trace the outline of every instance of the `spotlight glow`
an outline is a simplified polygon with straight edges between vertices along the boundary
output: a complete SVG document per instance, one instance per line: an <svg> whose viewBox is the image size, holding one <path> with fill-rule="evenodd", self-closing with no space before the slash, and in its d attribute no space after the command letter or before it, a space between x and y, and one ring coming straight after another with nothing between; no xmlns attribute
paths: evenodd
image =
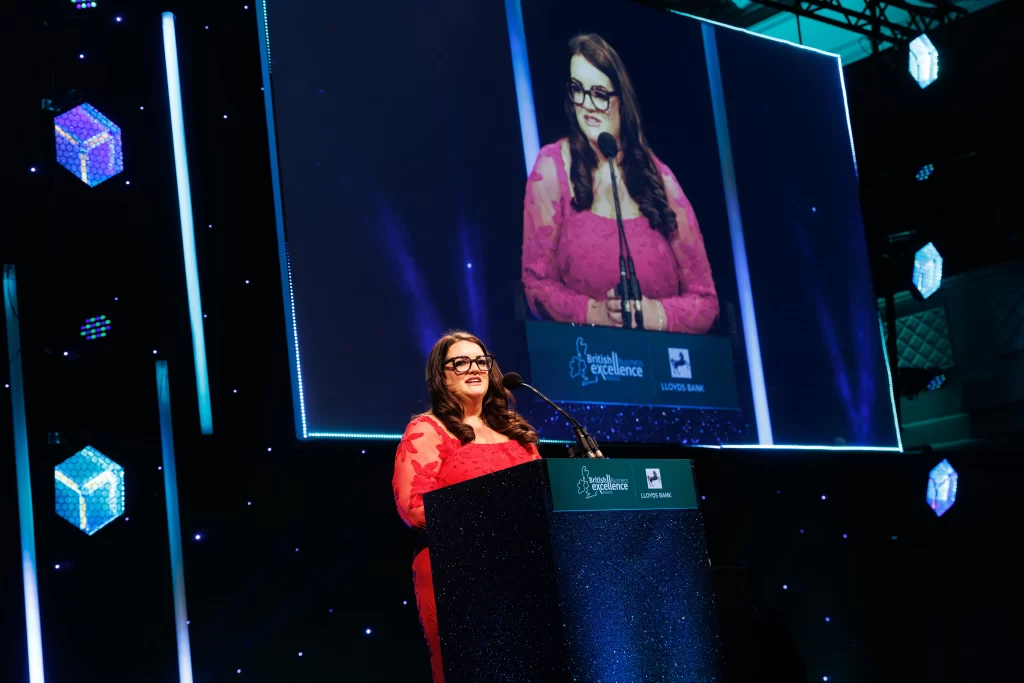
<svg viewBox="0 0 1024 683"><path fill-rule="evenodd" d="M125 497L123 468L91 447L88 446L54 468L55 490L55 510L58 515L76 526L90 536L123 514Z"/></svg>
<svg viewBox="0 0 1024 683"><path fill-rule="evenodd" d="M922 34L911 42L909 46L909 72L923 90L938 78L938 52L926 34Z"/></svg>
<svg viewBox="0 0 1024 683"><path fill-rule="evenodd" d="M57 162L92 188L123 171L122 139L120 127L86 102L54 118L56 148Z"/></svg>
<svg viewBox="0 0 1024 683"><path fill-rule="evenodd" d="M928 481L926 493L926 501L937 516L941 516L955 504L958 481L958 475L947 460L945 458L930 471Z"/></svg>
<svg viewBox="0 0 1024 683"><path fill-rule="evenodd" d="M916 252L913 267L913 274L912 278L913 284L920 294L922 298L926 299L940 289L942 277L943 260L933 243L929 243Z"/></svg>

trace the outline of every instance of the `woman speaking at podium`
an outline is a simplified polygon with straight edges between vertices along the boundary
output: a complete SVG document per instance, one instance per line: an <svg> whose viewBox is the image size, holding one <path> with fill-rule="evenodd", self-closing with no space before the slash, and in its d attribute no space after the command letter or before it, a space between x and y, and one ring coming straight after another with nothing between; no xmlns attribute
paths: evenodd
<svg viewBox="0 0 1024 683"><path fill-rule="evenodd" d="M427 529L422 496L429 491L540 458L537 448L538 434L526 421L509 407L510 394L503 388L501 372L481 340L466 332L449 332L436 343L429 355L426 368L426 381L431 396L432 410L413 419L406 428L396 454L393 482L394 497L400 515L407 525L421 530ZM428 549L421 543L413 559L413 577L418 609L429 650L434 683L444 681L435 602Z"/></svg>
<svg viewBox="0 0 1024 683"><path fill-rule="evenodd" d="M619 240L608 160L599 152L598 139L602 133L610 133L617 142L616 168L624 229L643 294L641 306L645 328L695 334L707 333L717 319L719 304L703 240L694 211L670 169L653 155L643 133L636 95L624 65L616 51L597 34L583 34L570 40L569 76L564 107L569 123L569 137L541 148L526 187L522 263L522 278L529 305L537 317L561 322L622 327L621 303L614 290L619 281ZM664 88L677 87L667 77Z"/></svg>

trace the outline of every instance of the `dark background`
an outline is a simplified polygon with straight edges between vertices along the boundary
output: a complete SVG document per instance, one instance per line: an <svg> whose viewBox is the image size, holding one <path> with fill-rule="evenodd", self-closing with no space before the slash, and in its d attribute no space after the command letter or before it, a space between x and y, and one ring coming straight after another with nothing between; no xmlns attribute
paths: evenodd
<svg viewBox="0 0 1024 683"><path fill-rule="evenodd" d="M158 11L111 1L100 12L78 13L57 2L15 6L12 20L32 49L12 56L6 114L15 130L4 175L12 201L0 236L0 255L18 266L22 348L4 350L24 365L47 679L59 682L177 681L153 360L166 359L170 367L195 681L427 681L427 658L412 604L411 539L394 512L389 489L394 443L295 443L292 419L253 7L168 4L177 14L184 94L216 435L199 436ZM1022 607L1012 560L1020 445L1011 442L999 448L926 454L693 452L705 519L727 658L734 680L760 680L766 671L792 681L1003 681L1017 678L1013 624ZM932 37L950 53L949 68L926 92L905 83L905 54L853 65L847 72L869 235L878 234L874 214L897 222L895 209L933 212L947 226L952 272L1019 255L1011 190L1019 182L1008 81L1020 57L1007 48L1021 9L1006 1ZM126 172L92 190L53 163L53 113L40 110L40 98L58 98L74 88L124 129ZM127 515L89 538L53 514L52 467L88 443L126 467ZM0 394L0 558L4 680L27 681L9 390ZM939 519L923 503L928 472L944 456L961 473L957 504ZM77 329L83 317L110 315L115 333L101 343L78 344ZM936 158L941 204L911 179L918 167ZM636 447L613 454L655 456L662 452ZM974 166L952 161L975 149ZM810 368L799 376L810 382L826 381ZM50 432L60 432L61 444L48 445Z"/></svg>

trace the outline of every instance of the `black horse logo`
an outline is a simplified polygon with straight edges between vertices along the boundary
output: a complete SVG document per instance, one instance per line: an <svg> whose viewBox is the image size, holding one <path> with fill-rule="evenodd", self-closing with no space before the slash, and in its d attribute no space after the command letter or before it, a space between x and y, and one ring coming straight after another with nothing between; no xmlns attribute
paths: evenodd
<svg viewBox="0 0 1024 683"><path fill-rule="evenodd" d="M688 361L682 352L677 353L679 354L671 356L671 364L673 370L677 370L682 368L686 368L689 364Z"/></svg>
<svg viewBox="0 0 1024 683"><path fill-rule="evenodd" d="M648 483L649 487L653 485L656 482L660 481L659 473L657 471L653 471L647 478Z"/></svg>

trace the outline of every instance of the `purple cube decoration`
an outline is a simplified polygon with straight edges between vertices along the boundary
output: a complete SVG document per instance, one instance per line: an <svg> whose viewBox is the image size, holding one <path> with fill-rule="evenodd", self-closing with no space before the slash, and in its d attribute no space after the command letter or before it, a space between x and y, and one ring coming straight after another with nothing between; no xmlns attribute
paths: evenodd
<svg viewBox="0 0 1024 683"><path fill-rule="evenodd" d="M92 188L123 171L121 129L87 102L55 117L56 158L58 162Z"/></svg>

